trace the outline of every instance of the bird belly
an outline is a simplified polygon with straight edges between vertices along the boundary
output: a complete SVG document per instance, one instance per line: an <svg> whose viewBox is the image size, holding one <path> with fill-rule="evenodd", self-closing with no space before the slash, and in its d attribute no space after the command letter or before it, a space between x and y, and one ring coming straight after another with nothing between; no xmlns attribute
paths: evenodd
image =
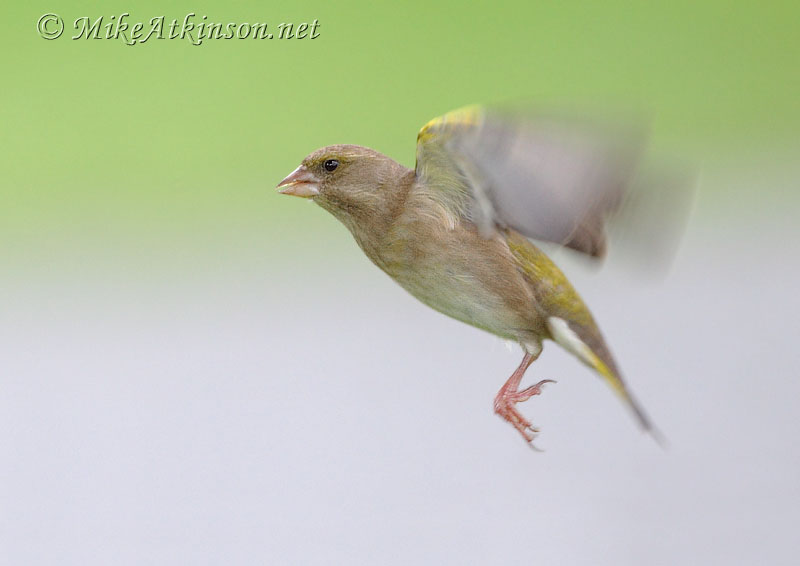
<svg viewBox="0 0 800 566"><path fill-rule="evenodd" d="M388 272L402 287L419 300L434 309L455 319L487 331L504 338L522 342L531 341L531 333L538 335L534 328L541 325L531 322L531 312L534 310L532 296L524 309L516 308L492 289L503 285L508 291L508 285L498 278L492 281L487 281L487 273L459 262L445 262L438 258L420 258L403 268Z"/></svg>

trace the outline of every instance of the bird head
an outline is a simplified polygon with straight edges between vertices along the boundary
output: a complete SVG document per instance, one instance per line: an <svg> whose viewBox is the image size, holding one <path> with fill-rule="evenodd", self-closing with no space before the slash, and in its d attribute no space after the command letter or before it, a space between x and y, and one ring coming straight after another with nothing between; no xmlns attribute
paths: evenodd
<svg viewBox="0 0 800 566"><path fill-rule="evenodd" d="M373 232L389 221L413 179L413 172L384 155L368 148L354 145L333 145L316 150L304 159L299 167L279 183L277 187L280 193L310 199L331 213L349 228L358 239L366 232Z"/></svg>

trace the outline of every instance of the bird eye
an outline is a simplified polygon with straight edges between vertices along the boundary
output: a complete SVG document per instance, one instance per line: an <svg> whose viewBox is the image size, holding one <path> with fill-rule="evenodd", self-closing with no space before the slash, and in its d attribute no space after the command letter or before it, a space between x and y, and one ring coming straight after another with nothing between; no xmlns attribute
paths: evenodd
<svg viewBox="0 0 800 566"><path fill-rule="evenodd" d="M335 159L329 159L324 162L323 166L326 171L331 172L335 170L339 165L339 161Z"/></svg>

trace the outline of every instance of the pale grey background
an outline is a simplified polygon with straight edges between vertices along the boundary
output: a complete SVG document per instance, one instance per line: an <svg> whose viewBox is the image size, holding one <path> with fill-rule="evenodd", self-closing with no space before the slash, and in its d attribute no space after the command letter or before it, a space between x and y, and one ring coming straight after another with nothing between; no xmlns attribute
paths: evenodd
<svg viewBox="0 0 800 566"><path fill-rule="evenodd" d="M21 262L3 276L0 372L0 562L4 564L704 564L796 564L800 491L798 299L799 277L794 173L763 184L757 169L706 175L698 206L670 275L661 284L643 286L615 265L596 274L568 264L569 273L598 318L632 386L671 443L666 451L638 430L630 415L600 380L550 342L525 382L551 377L559 380L521 408L543 430L538 442L546 453L534 453L490 411L493 397L521 357L493 337L439 315L416 302L363 258L345 231L332 220L324 242L303 238L303 227L264 227L260 238L231 243L230 253L183 254L181 249L147 250L140 255L93 250L48 262ZM276 238L291 251L272 258Z"/></svg>

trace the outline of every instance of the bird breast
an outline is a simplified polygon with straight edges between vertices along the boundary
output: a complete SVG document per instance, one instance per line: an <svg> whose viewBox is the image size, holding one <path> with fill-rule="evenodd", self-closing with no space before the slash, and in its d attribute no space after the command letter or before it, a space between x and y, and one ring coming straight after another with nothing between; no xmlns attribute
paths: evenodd
<svg viewBox="0 0 800 566"><path fill-rule="evenodd" d="M480 236L474 226L461 222L428 208L424 214L412 211L401 216L387 234L378 258L373 258L374 262L410 293L425 304L446 315L504 338L522 342L531 341L533 335L539 336L543 323L536 308L532 289L516 266L504 238L499 233L488 239Z"/></svg>

